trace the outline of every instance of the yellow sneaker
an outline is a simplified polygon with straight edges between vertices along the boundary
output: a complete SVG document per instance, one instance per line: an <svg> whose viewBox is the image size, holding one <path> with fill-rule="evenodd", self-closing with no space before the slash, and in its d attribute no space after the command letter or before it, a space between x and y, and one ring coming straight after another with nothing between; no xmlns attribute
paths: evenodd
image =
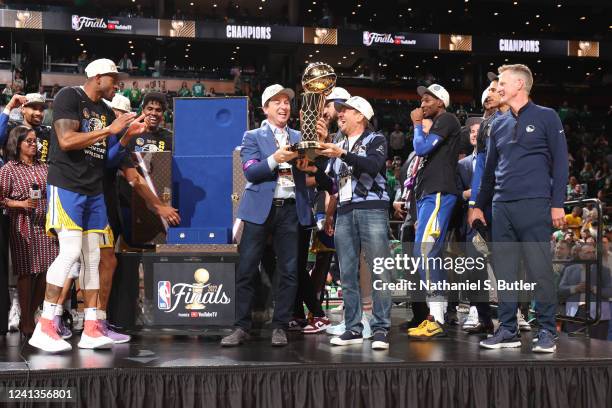
<svg viewBox="0 0 612 408"><path fill-rule="evenodd" d="M426 319L420 324L416 327L409 328L407 329L407 333L410 335L414 332L422 330L427 326L428 320Z"/></svg>
<svg viewBox="0 0 612 408"><path fill-rule="evenodd" d="M413 331L408 333L411 338L423 340L428 340L440 337L447 336L443 328L432 316L428 316L426 320Z"/></svg>

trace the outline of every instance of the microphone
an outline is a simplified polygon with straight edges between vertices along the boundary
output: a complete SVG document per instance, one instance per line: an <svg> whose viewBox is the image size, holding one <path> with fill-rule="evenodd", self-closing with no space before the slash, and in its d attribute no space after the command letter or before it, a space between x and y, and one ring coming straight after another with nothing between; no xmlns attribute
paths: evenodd
<svg viewBox="0 0 612 408"><path fill-rule="evenodd" d="M35 200L37 200L41 198L41 191L38 184L35 182L34 182L31 187L30 192L30 199Z"/></svg>
<svg viewBox="0 0 612 408"><path fill-rule="evenodd" d="M37 203L37 202L41 197L41 191L38 184L35 182L33 182L30 191L30 199L35 202ZM35 209L32 209L32 211L35 211Z"/></svg>

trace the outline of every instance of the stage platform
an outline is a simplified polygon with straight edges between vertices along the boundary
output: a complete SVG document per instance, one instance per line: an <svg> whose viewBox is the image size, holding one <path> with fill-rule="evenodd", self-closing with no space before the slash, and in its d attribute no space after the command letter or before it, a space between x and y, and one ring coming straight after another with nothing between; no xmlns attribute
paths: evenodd
<svg viewBox="0 0 612 408"><path fill-rule="evenodd" d="M76 346L78 337L71 340L74 350L64 355L45 355L26 345L21 352L27 363L20 357L20 339L16 333L0 340L0 384L6 386L55 387L76 387L79 407L266 407L377 407L609 407L612 400L612 342L562 335L555 355L531 353L532 333L523 333L523 345L521 349L485 350L478 348L478 337L466 335L457 329L451 330L448 338L430 342L412 341L394 326L389 351L372 351L368 340L364 344L345 347L330 346L327 334L310 335L290 334L290 344L283 348L270 347L270 330L262 329L243 347L223 348L218 345L225 330L187 331L179 334L162 331L137 334L131 343L115 346L108 351L79 350ZM395 326L401 320L393 318ZM73 402L62 406L76 406Z"/></svg>

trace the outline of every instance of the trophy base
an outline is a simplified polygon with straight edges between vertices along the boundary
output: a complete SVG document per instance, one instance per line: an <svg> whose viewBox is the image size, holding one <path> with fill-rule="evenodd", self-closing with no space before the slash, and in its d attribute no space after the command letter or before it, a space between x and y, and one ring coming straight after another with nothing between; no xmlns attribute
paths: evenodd
<svg viewBox="0 0 612 408"><path fill-rule="evenodd" d="M322 148L320 143L317 141L303 141L296 144L296 149L298 152L300 157L305 157L311 161L315 161L313 160L320 156L319 152Z"/></svg>

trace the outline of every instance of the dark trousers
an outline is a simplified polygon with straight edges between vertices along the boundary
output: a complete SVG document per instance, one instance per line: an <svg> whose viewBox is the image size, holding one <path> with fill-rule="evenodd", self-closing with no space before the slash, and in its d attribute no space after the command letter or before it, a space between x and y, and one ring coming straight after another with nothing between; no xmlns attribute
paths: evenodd
<svg viewBox="0 0 612 408"><path fill-rule="evenodd" d="M271 235L275 254L277 259L276 268L278 276L278 282L275 292L275 301L273 321L273 328L286 328L291 317L297 286L297 247L299 223L294 202L280 207L272 207L269 215L264 224L256 224L245 221L242 238L239 247L240 258L236 278L236 297L237 301L235 325L246 330L251 328L251 309L255 292L253 281L263 256L267 237Z"/></svg>
<svg viewBox="0 0 612 408"><path fill-rule="evenodd" d="M297 295L295 299L293 317L302 319L305 318L303 303L305 303L309 311L316 317L324 317L325 315L322 309L320 301L317 299L315 287L307 268L308 255L309 251L310 237L312 232L312 228L299 226L298 255L297 267L298 279Z"/></svg>
<svg viewBox="0 0 612 408"><path fill-rule="evenodd" d="M485 262L484 268L479 268L477 264L470 270L465 272L465 277L471 281L469 282L480 282L480 290L470 291L467 294L471 306L475 306L478 312L479 320L486 323L491 322L491 311L489 299L489 291L484 289L484 283L488 278L487 267ZM465 251L466 257L474 259L485 257L477 251L472 242L474 233L467 234Z"/></svg>
<svg viewBox="0 0 612 408"><path fill-rule="evenodd" d="M40 273L38 274L22 275L18 277L17 287L19 302L21 310L19 329L21 333L27 336L31 336L35 328L34 317L36 310L43 302L45 294L46 284L46 273Z"/></svg>
<svg viewBox="0 0 612 408"><path fill-rule="evenodd" d="M525 199L508 202L494 202L492 215L493 259L493 264L496 277L498 281L514 282L519 279L519 268L520 256L523 256L527 270L527 276L528 280L536 283L535 290L535 306L537 319L541 327L553 333L556 333L555 316L556 305L552 265L552 256L549 242L552 228L550 199ZM498 295L499 300L498 315L501 326L512 332L516 332L517 326L516 315L519 295L526 295L517 291L499 290Z"/></svg>
<svg viewBox="0 0 612 408"><path fill-rule="evenodd" d="M8 318L11 301L9 294L9 268L8 264L9 252L9 220L7 216L2 213L0 209L0 334L6 334L8 327Z"/></svg>

